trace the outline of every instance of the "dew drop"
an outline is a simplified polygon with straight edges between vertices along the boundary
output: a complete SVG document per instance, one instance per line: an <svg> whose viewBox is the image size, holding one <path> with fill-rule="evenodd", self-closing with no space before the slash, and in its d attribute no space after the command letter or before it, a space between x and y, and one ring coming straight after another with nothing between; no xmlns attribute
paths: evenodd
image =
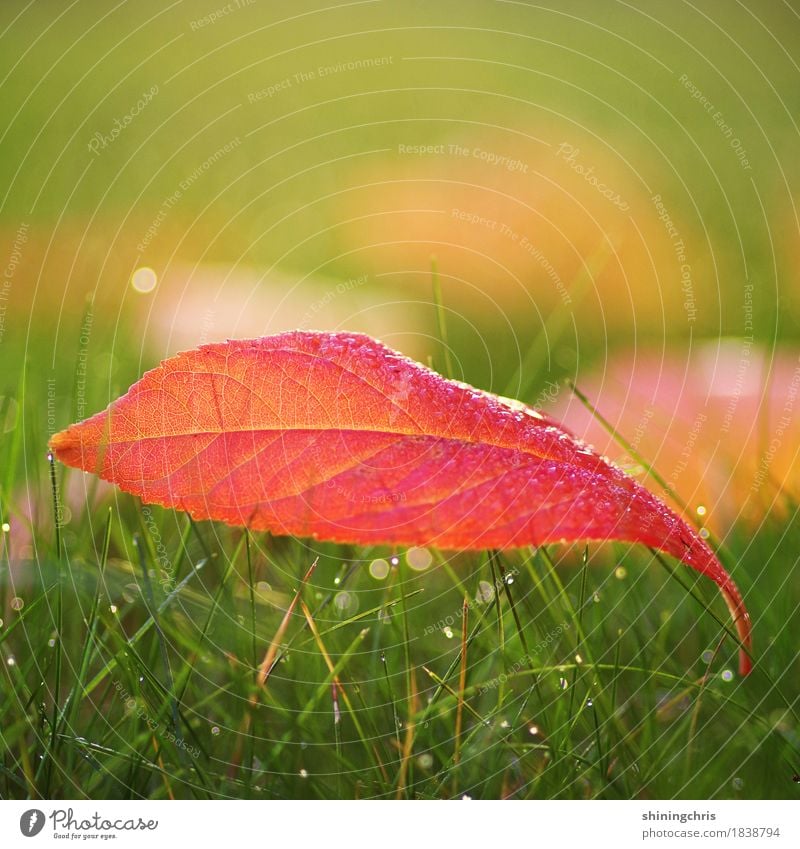
<svg viewBox="0 0 800 849"><path fill-rule="evenodd" d="M705 650L701 656L703 662L707 664L712 661L714 655L713 651L709 650Z"/></svg>
<svg viewBox="0 0 800 849"><path fill-rule="evenodd" d="M141 294L146 294L152 292L156 287L158 280L156 273L151 267L140 267L134 271L131 277L131 285L134 290Z"/></svg>
<svg viewBox="0 0 800 849"><path fill-rule="evenodd" d="M734 675L733 671L729 669L725 669L721 674L722 681L729 682L734 679Z"/></svg>
<svg viewBox="0 0 800 849"><path fill-rule="evenodd" d="M433 756L429 753L423 753L417 758L417 762L420 768L424 770L429 770L433 765Z"/></svg>
<svg viewBox="0 0 800 849"><path fill-rule="evenodd" d="M51 648L55 647L56 643L56 642L55 638L52 638L48 640L48 646Z"/></svg>
<svg viewBox="0 0 800 849"><path fill-rule="evenodd" d="M304 779L308 777L309 773L308 772L305 768L301 768L299 772L299 776Z"/></svg>
<svg viewBox="0 0 800 849"><path fill-rule="evenodd" d="M699 532L700 537L703 539L708 539L710 535L708 530L705 528L701 528Z"/></svg>
<svg viewBox="0 0 800 849"><path fill-rule="evenodd" d="M430 567L433 559L429 549L417 547L408 548L406 555L406 560L410 568L416 571L424 571Z"/></svg>
<svg viewBox="0 0 800 849"><path fill-rule="evenodd" d="M529 726L528 731L531 736L534 736L538 735L539 731L538 726L534 725L530 725L532 726Z"/></svg>
<svg viewBox="0 0 800 849"><path fill-rule="evenodd" d="M703 505L698 505L696 509L696 512L698 516L705 516L707 512L707 508Z"/></svg>
<svg viewBox="0 0 800 849"><path fill-rule="evenodd" d="M559 679L559 685L560 689L565 690L568 688L568 683L566 679L562 677L562 678Z"/></svg>
<svg viewBox="0 0 800 849"><path fill-rule="evenodd" d="M369 571L372 577L378 580L382 580L386 578L390 571L390 564L384 559L376 559L370 564Z"/></svg>
<svg viewBox="0 0 800 849"><path fill-rule="evenodd" d="M112 614L116 614L118 611L118 610L117 606L112 604L109 609Z"/></svg>
<svg viewBox="0 0 800 849"><path fill-rule="evenodd" d="M16 665L16 661L13 655L7 658L7 666L12 667Z"/></svg>
<svg viewBox="0 0 800 849"><path fill-rule="evenodd" d="M3 524L2 522L2 532L7 534L10 530L10 525L8 522L4 522Z"/></svg>
<svg viewBox="0 0 800 849"><path fill-rule="evenodd" d="M627 569L623 566L619 566L614 570L615 577L619 580L624 580L627 575Z"/></svg>
<svg viewBox="0 0 800 849"><path fill-rule="evenodd" d="M123 588L122 592L123 598L127 603L131 604L135 602L139 591L138 585L135 583L129 583Z"/></svg>
<svg viewBox="0 0 800 849"><path fill-rule="evenodd" d="M399 558L396 556L391 556L390 561L391 565L395 567L399 565Z"/></svg>
<svg viewBox="0 0 800 849"><path fill-rule="evenodd" d="M211 730L212 735L217 736L220 734L220 728L217 726L213 726Z"/></svg>
<svg viewBox="0 0 800 849"><path fill-rule="evenodd" d="M504 576L504 583L509 586L513 584L514 582L514 577L513 575L509 573Z"/></svg>
<svg viewBox="0 0 800 849"><path fill-rule="evenodd" d="M443 630L444 635L449 639L453 639L453 633L452 629L448 626L446 626Z"/></svg>
<svg viewBox="0 0 800 849"><path fill-rule="evenodd" d="M739 777L735 777L732 781L732 785L735 791L741 790L744 786L744 780Z"/></svg>
<svg viewBox="0 0 800 849"><path fill-rule="evenodd" d="M10 602L10 606L12 610L17 611L21 610L24 606L24 600L19 597L13 597Z"/></svg>
<svg viewBox="0 0 800 849"><path fill-rule="evenodd" d="M494 597L494 587L487 581L483 580L479 582L478 589L476 593L476 601L486 603L490 602Z"/></svg>
<svg viewBox="0 0 800 849"><path fill-rule="evenodd" d="M593 702L592 698L588 698L586 702L586 707L588 708L592 708L593 706Z"/></svg>
<svg viewBox="0 0 800 849"><path fill-rule="evenodd" d="M334 596L333 603L338 612L347 615L353 614L357 611L359 606L357 597L352 593L344 591L338 593Z"/></svg>

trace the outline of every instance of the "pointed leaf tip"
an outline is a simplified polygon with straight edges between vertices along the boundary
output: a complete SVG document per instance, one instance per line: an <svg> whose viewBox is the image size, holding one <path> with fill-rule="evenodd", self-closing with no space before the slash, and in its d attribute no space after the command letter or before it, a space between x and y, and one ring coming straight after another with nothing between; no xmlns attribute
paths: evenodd
<svg viewBox="0 0 800 849"><path fill-rule="evenodd" d="M50 448L62 463L92 472L149 502L187 511L196 519L213 519L258 530L357 544L425 545L448 549L500 549L576 540L618 540L642 543L664 551L713 579L722 591L744 648L751 650L750 620L736 585L699 534L643 487L547 417L527 406L446 379L365 335L295 331L274 336L209 345L171 357L149 372L104 411L51 437ZM741 650L740 672L748 673L751 659Z"/></svg>

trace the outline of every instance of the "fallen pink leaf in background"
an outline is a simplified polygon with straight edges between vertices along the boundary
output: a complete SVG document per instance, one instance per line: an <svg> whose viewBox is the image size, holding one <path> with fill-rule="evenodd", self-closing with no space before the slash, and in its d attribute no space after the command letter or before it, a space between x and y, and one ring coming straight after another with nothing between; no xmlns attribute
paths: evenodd
<svg viewBox="0 0 800 849"><path fill-rule="evenodd" d="M742 521L752 531L768 516L781 514L781 493L800 499L800 403L800 350L779 348L771 353L747 339L730 339L694 343L688 353L627 350L613 354L592 371L580 372L578 386L618 432L629 440L679 496L700 510L704 522L723 538ZM546 410L601 453L626 468L638 465L577 398L566 391L557 392Z"/></svg>
<svg viewBox="0 0 800 849"><path fill-rule="evenodd" d="M691 527L634 480L563 430L555 421L526 406L450 381L361 334L298 331L252 340L211 344L169 359L147 374L106 410L53 436L49 444L61 462L92 472L149 502L187 511L196 519L211 519L271 532L358 544L432 545L445 549L503 549L562 541L617 540L643 543L670 554L718 583L745 647L751 646L750 620L737 587L708 546ZM744 650L740 651L740 671L747 674L751 664Z"/></svg>

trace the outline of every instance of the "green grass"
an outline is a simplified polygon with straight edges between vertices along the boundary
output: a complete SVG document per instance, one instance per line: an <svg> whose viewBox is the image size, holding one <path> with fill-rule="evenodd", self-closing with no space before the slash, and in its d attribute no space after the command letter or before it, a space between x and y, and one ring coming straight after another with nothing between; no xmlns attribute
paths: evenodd
<svg viewBox="0 0 800 849"><path fill-rule="evenodd" d="M421 572L410 569L403 551L343 547L246 533L153 508L107 489L98 501L92 477L49 465L41 451L27 469L34 506L30 559L8 556L25 525L24 504L3 497L4 543L0 580L2 670L0 792L3 797L309 798L674 798L796 798L798 657L797 504L752 534L743 529L729 538L727 554L754 617L756 670L744 681L736 675L736 643L728 635L727 614L711 583L678 566L665 569L645 548L613 545L448 556L434 551L432 566ZM368 563L397 556L387 578L373 578ZM49 506L51 469L59 489L57 507ZM18 448L14 437L3 445L6 463ZM54 511L69 520L54 528Z"/></svg>

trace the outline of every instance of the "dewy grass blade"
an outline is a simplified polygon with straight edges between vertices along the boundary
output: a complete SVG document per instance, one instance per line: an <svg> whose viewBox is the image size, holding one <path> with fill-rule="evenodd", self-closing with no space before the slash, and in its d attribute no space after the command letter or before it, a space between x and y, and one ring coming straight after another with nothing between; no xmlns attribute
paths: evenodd
<svg viewBox="0 0 800 849"><path fill-rule="evenodd" d="M277 630L259 667L256 680L259 688L265 687L275 662L281 642L290 622L292 614L301 594L303 588L311 577L318 563L318 558L316 558L304 575L296 592Z"/></svg>
<svg viewBox="0 0 800 849"><path fill-rule="evenodd" d="M456 767L460 761L462 725L463 721L463 712L466 705L465 700L465 693L467 673L467 636L469 605L468 599L465 595L463 602L462 609L461 646L461 662L459 678L458 699L454 736L454 743L453 762ZM454 780L453 795L458 793L457 778L454 774Z"/></svg>
<svg viewBox="0 0 800 849"><path fill-rule="evenodd" d="M431 274L433 297L436 310L438 334L445 367L444 372L447 377L451 379L455 377L447 330L447 324L441 284L436 257L431 256Z"/></svg>
<svg viewBox="0 0 800 849"><path fill-rule="evenodd" d="M498 599L495 609L497 614L498 652L502 668L505 669L506 663L506 655L505 632L502 609L499 599L499 591L495 588L495 595ZM500 585L495 567L495 553L490 550L487 554L487 560L489 565L492 580L491 586L498 589ZM504 698L507 678L501 674L498 681L496 710L500 710L504 702Z"/></svg>
<svg viewBox="0 0 800 849"><path fill-rule="evenodd" d="M56 627L56 649L54 665L55 669L52 690L51 728L44 758L37 772L37 777L44 767L44 795L47 799L50 794L54 763L58 747L58 729L61 710L60 703L63 655L63 580L64 552L62 547L61 528L63 514L60 502L54 460L52 454L48 454L52 500L55 543L55 561L57 566Z"/></svg>
<svg viewBox="0 0 800 849"><path fill-rule="evenodd" d="M445 688L445 686L461 663L461 653L460 650L441 679L442 683L437 685L437 688L426 705L421 720L423 726L429 718L429 714L440 697L441 693ZM490 601L483 610L474 625L466 643L468 649L472 643L480 633L482 624L491 611L499 604L498 599L498 595L495 593Z"/></svg>
<svg viewBox="0 0 800 849"><path fill-rule="evenodd" d="M401 722L398 711L395 697L388 668L388 662L384 650L380 650L380 660L383 670L384 678L386 682L392 713L394 735L397 747L398 757L402 747L400 734Z"/></svg>
<svg viewBox="0 0 800 849"><path fill-rule="evenodd" d="M76 713L80 703L86 696L84 686L90 664L98 646L96 635L101 592L105 579L105 574L111 538L113 512L109 506L98 567L96 586L89 615L86 621L86 634L80 658L75 682L67 699L61 719L67 729L73 729ZM74 750L70 750L66 766L68 773L72 774Z"/></svg>
<svg viewBox="0 0 800 849"><path fill-rule="evenodd" d="M577 623L575 642L575 652L576 660L584 655L589 658L584 639L582 619L586 601L586 591L588 567L588 547L584 547L582 558L579 603L575 618ZM571 728L574 727L575 718L574 709L574 702L578 679L578 665L572 673L572 684L570 688L570 694L568 714Z"/></svg>
<svg viewBox="0 0 800 849"><path fill-rule="evenodd" d="M351 659L358 651L369 632L368 628L362 629L334 663L325 645L309 608L301 598L300 606L326 665L328 669L328 676L318 686L316 691L311 696L297 718L296 724L300 728L304 727L310 715L331 685L337 688L337 692L341 696L361 742L368 754L373 760L373 764L380 782L385 780L380 757L374 745L370 743L370 737L365 733L357 712L353 707L349 694L343 686L339 676Z"/></svg>
<svg viewBox="0 0 800 849"><path fill-rule="evenodd" d="M567 384L572 392L591 415L602 427L627 453L634 460L646 471L661 488L663 492L668 493L687 515L696 521L696 517L686 504L655 468L605 417L572 380L568 380Z"/></svg>
<svg viewBox="0 0 800 849"><path fill-rule="evenodd" d="M255 594L254 577L251 548L250 532L245 531L246 553L248 572L248 586L250 606L252 646L252 662L254 671L258 667L257 648L256 621L256 611Z"/></svg>
<svg viewBox="0 0 800 849"><path fill-rule="evenodd" d="M186 659L186 663L183 683L181 684L178 699L179 704L183 704L188 686L193 673L198 655L201 651L213 619L219 607L220 600L227 585L233 567L234 557L227 564L212 600L210 608L198 638L195 651Z"/></svg>
<svg viewBox="0 0 800 849"><path fill-rule="evenodd" d="M133 544L138 554L145 592L146 606L153 622L159 648L166 681L165 689L171 706L173 732L177 737L181 737L181 730L178 701L164 633L159 621L153 588L142 542L138 534L134 534ZM179 748L179 755L183 758L183 750Z"/></svg>
<svg viewBox="0 0 800 849"><path fill-rule="evenodd" d="M197 562L194 567L168 595L157 608L159 614L167 609L187 585L205 566L206 560ZM83 694L88 697L108 676L119 664L119 656L115 655L92 679L87 685ZM131 637L125 639L125 648L136 645L141 639L154 625L153 617L149 617Z"/></svg>

